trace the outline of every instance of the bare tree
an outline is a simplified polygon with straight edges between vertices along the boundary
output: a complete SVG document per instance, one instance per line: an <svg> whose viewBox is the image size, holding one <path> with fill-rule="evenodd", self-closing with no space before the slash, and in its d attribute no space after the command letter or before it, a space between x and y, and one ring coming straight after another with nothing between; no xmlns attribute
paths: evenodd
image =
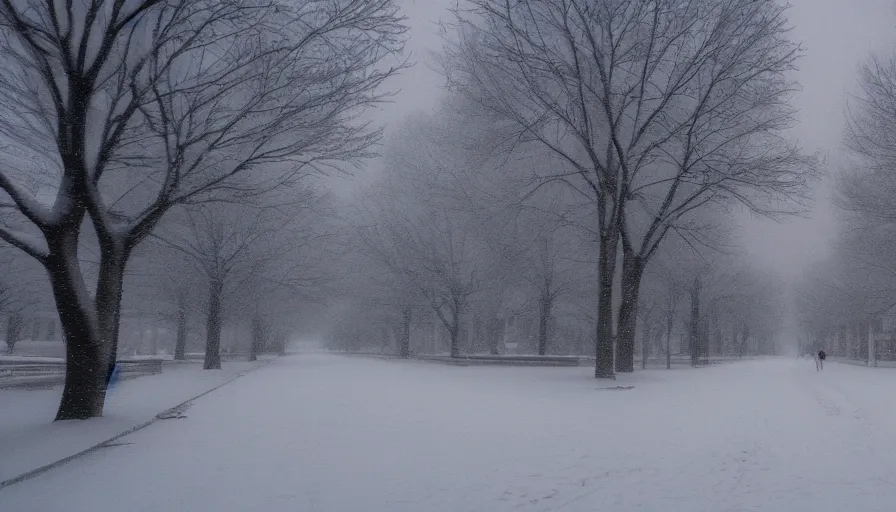
<svg viewBox="0 0 896 512"><path fill-rule="evenodd" d="M680 310L681 303L687 288L680 266L670 262L660 260L654 265L652 273L648 277L657 291L659 299L660 314L663 321L662 331L665 342L664 351L667 369L671 369L671 343L674 326Z"/></svg>
<svg viewBox="0 0 896 512"><path fill-rule="evenodd" d="M456 9L459 41L451 41L447 63L451 82L502 118L518 127L516 141L538 143L567 163L560 171L542 177L544 181L563 181L590 199L596 207L600 242L597 377L613 377L613 289L617 244L622 236L624 281L616 367L631 372L638 286L644 265L668 231L682 216L712 200L737 200L753 204L740 185L751 185L764 192L785 190L787 184L778 181L799 159L795 150L773 134L791 122L792 110L782 101L794 86L785 78L799 52L787 39L783 8L771 0L754 2L694 0L684 2L658 1L643 2L563 0L545 1L470 0L468 9ZM628 203L647 205L643 217ZM637 223L644 224L640 240L633 230ZM762 155L769 142L772 150Z"/></svg>
<svg viewBox="0 0 896 512"><path fill-rule="evenodd" d="M383 66L384 59L400 51L405 30L392 0L314 0L300 3L196 0L126 2L101 0L89 4L9 0L0 3L0 35L6 71L0 79L0 133L7 140L43 155L47 176L55 176L49 207L20 184L18 162L8 160L0 171L0 186L8 196L6 226L0 229L1 238L40 261L47 268L65 333L67 352L66 384L56 419L79 419L102 415L106 380L114 363L124 268L134 247L146 237L163 215L175 205L238 197L245 198L324 167L317 165L364 155L378 135L357 118L365 107L384 98L379 86L402 65ZM91 299L75 251L87 216L94 229L101 251L96 292Z"/></svg>
<svg viewBox="0 0 896 512"><path fill-rule="evenodd" d="M786 308L780 276L756 267L741 259L732 263L727 271L718 273L706 294L706 300L716 306L718 315L717 326L720 336L723 329L732 331L731 346L727 351L730 355L732 350L741 356L747 353L749 338L753 338L751 355L770 355L776 352L775 338L782 331Z"/></svg>
<svg viewBox="0 0 896 512"><path fill-rule="evenodd" d="M388 268L395 276L416 289L430 306L449 333L452 358L461 353L460 338L464 318L470 305L471 297L482 289L483 262L488 252L463 201L459 201L456 192L461 190L456 181L464 175L459 169L470 163L462 153L455 153L443 139L435 137L437 126L432 119L420 118L406 124L386 150L385 159L388 172L380 183L377 194L371 194L364 217L369 220L357 222L358 235L369 253Z"/></svg>
<svg viewBox="0 0 896 512"><path fill-rule="evenodd" d="M359 340L350 339L356 326L360 325L362 329L368 329L373 322L384 322L390 326L397 340L395 352L401 358L409 358L412 352L412 328L432 309L418 287L406 275L396 271L383 258L384 242L364 239L367 232L359 226L366 226L371 222L371 217L357 218L358 202L353 198L337 206L337 210L346 214L339 217L339 226L335 231L345 236L336 236L329 247L335 249L327 260L332 278L330 290L326 300L327 305L325 317L330 348L336 350L351 350L360 349ZM371 215L378 210L365 211ZM369 189L362 192L367 198Z"/></svg>
<svg viewBox="0 0 896 512"><path fill-rule="evenodd" d="M565 165L556 156L537 146L519 147L507 152L506 138L515 135L501 120L489 119L484 123L478 103L465 95L446 94L427 132L429 139L440 141L440 146L449 148L450 158L467 162L462 165L442 165L438 172L449 177L440 179L439 191L461 207L471 220L470 227L495 253L494 258L484 257L480 263L481 273L487 276L477 297L477 311L489 315L500 309L506 314L526 315L534 311L538 323L534 350L543 356L549 349L552 326L555 322L554 310L564 295L568 295L573 281L581 278L581 268L573 269L571 264L582 244L575 237L581 233L583 211L581 199L560 184L540 182L545 170ZM495 352L498 348L491 342L490 351ZM598 234L593 230L586 230L586 235ZM533 183L538 183L537 194L533 189Z"/></svg>
<svg viewBox="0 0 896 512"><path fill-rule="evenodd" d="M0 313L6 316L5 339L7 353L12 353L18 341L22 339L23 330L27 320L32 311L51 308L52 300L42 268L29 258L13 248L4 247L0 252L0 268L2 272L0 276Z"/></svg>
<svg viewBox="0 0 896 512"><path fill-rule="evenodd" d="M224 319L226 303L237 304L254 311L253 322L259 324L263 322L259 305L265 294L273 294L279 287L287 287L296 279L294 267L282 274L284 261L288 261L290 251L307 244L318 238L314 233L300 233L293 229L297 225L284 211L275 207L257 208L208 204L183 211L180 221L171 225L153 237L164 245L182 254L190 260L196 270L206 278L208 289L206 300L206 344L204 369L221 369L220 346L221 330ZM308 201L313 203L314 197L309 194Z"/></svg>
<svg viewBox="0 0 896 512"><path fill-rule="evenodd" d="M456 9L458 41L450 41L445 62L451 84L480 103L491 113L517 127L516 140L538 142L567 164L559 173L548 175L545 180L561 180L578 177L582 180L582 193L596 204L600 244L598 261L599 287L596 377L613 378L612 287L618 241L617 216L621 205L617 193L620 162L605 128L616 126L608 88L615 88L618 84L604 82L601 90L597 71L603 68L604 62L580 57L578 51L589 46L588 38L596 35L581 2L508 2L496 0L467 1L469 9Z"/></svg>
<svg viewBox="0 0 896 512"><path fill-rule="evenodd" d="M847 212L876 223L892 222L896 217L896 204L892 199L896 186L896 141L893 130L896 126L896 54L885 56L873 56L860 68L859 85L859 94L854 97L850 106L844 138L847 148L851 150L853 161L847 161L838 184L837 205Z"/></svg>
<svg viewBox="0 0 896 512"><path fill-rule="evenodd" d="M549 328L555 302L563 289L559 282L556 261L557 255L555 249L554 241L545 237L537 240L537 273L535 277L539 289L538 304L538 316L539 320L537 350L538 355L546 355L548 348Z"/></svg>
<svg viewBox="0 0 896 512"><path fill-rule="evenodd" d="M775 353L776 345L772 342L782 329L786 309L783 299L784 292L780 277L770 271L756 267L741 248L731 247L725 252L713 251L712 258L706 257L694 260L688 265L682 265L676 269L677 279L671 280L666 276L667 282L677 281L678 295L682 300L688 294L689 306L682 316L687 329L687 348L692 364L697 365L703 357L715 355L747 355L748 347L751 355Z"/></svg>
<svg viewBox="0 0 896 512"><path fill-rule="evenodd" d="M451 357L458 357L461 352L459 336L465 314L468 310L471 296L479 291L479 283L475 266L477 253L481 251L471 235L460 226L448 215L433 210L420 217L411 217L407 211L392 211L378 212L381 216L375 225L368 223L361 228L361 236L371 253L381 261L397 276L413 284L425 299L449 333Z"/></svg>
<svg viewBox="0 0 896 512"><path fill-rule="evenodd" d="M826 348L833 355L859 357L859 354L841 352L847 348L839 343L825 348L825 342L835 336L840 337L842 329L860 327L865 330L870 321L886 315L896 304L896 267L892 262L893 251L896 247L896 233L891 222L887 221L878 213L850 208L840 220L840 229L829 257L813 265L807 272L797 289L796 302L800 322L808 339L802 348L807 351ZM858 352L867 352L867 344L858 344ZM861 184L862 174L858 174L851 185ZM887 208L883 203L877 206L867 204L875 208ZM871 198L860 198L864 201Z"/></svg>
<svg viewBox="0 0 896 512"><path fill-rule="evenodd" d="M896 274L896 269L891 263L891 256L896 238L892 225L896 215L896 202L892 199L896 190L896 140L892 132L896 122L896 55L882 56L874 55L861 67L859 79L859 94L853 99L844 136L851 157L845 161L837 183L835 202L844 214L841 220L841 231L831 268L826 270L842 277L841 287L862 296L878 308L885 309L892 300L893 278Z"/></svg>
<svg viewBox="0 0 896 512"><path fill-rule="evenodd" d="M12 354L16 344L19 339L23 325L23 318L21 312L17 311L12 311L7 316L7 320L5 341L7 353ZM14 300L13 295L13 291L5 280L0 280L0 311L8 311Z"/></svg>
<svg viewBox="0 0 896 512"><path fill-rule="evenodd" d="M641 336L641 369L646 369L651 349L651 342L655 334L659 334L661 331L655 329L656 325L657 313L661 304L657 301L652 301L645 304L643 303L639 306L638 313L643 326L644 326Z"/></svg>
<svg viewBox="0 0 896 512"><path fill-rule="evenodd" d="M524 207L521 211L518 207L504 213L513 220L506 222L494 222L499 215L495 212L490 213L488 219L483 221L494 223L486 236L490 246L502 256L500 263L506 271L492 280L496 285L509 290L520 287L515 282L520 282L525 293L531 297L526 304L536 312L538 323L535 350L538 355L544 355L549 351L550 329L556 306L564 295L570 294L572 283L579 275L569 264L568 260L573 253L576 243L571 232L552 216Z"/></svg>
<svg viewBox="0 0 896 512"><path fill-rule="evenodd" d="M799 55L797 46L787 39L788 28L783 7L773 2L715 2L694 13L699 15L684 35L699 41L702 47L692 55L699 63L686 60L675 64L693 76L676 85L666 99L679 107L667 113L672 129L666 133L653 162L627 175L623 185L624 195L631 204L619 218L623 257L622 292L618 329L617 370L628 372L633 351L637 296L644 267L668 234L673 231L683 236L695 237L701 234L701 224L692 220L691 212L713 204L741 203L755 213L774 217L799 211L799 202L782 208L780 199L800 199L813 170L812 159L803 156L796 146L783 138L783 131L794 123L794 109L786 102L795 85L788 77ZM663 75L675 77L674 67Z"/></svg>
<svg viewBox="0 0 896 512"><path fill-rule="evenodd" d="M238 302L246 306L239 310L243 313L229 316L240 318L248 318L250 337L248 349L248 361L254 361L263 353L273 352L282 355L286 348L282 341L282 335L290 331L290 319L305 303L300 297L300 290L287 285L273 282L269 277L261 275L252 280L244 289L248 288L247 293L238 296Z"/></svg>
<svg viewBox="0 0 896 512"><path fill-rule="evenodd" d="M173 355L175 360L185 360L189 331L197 329L193 320L204 313L202 305L204 297L201 291L205 286L205 280L202 274L196 272L194 265L182 252L172 250L154 238L153 237L136 249L126 273L123 300L123 306L149 314L157 315L159 319L174 326L174 340Z"/></svg>
<svg viewBox="0 0 896 512"><path fill-rule="evenodd" d="M416 317L420 316L421 311L430 310L431 306L407 273L402 273L399 268L380 258L386 255L380 251L383 247L375 245L371 247L371 241L362 235L360 251L364 254L360 271L355 271L347 275L352 281L349 293L355 297L365 299L357 307L366 309L375 308L383 312L381 316L389 319L389 323L399 325L397 355L401 358L409 358L412 352L411 341L411 329Z"/></svg>
<svg viewBox="0 0 896 512"><path fill-rule="evenodd" d="M255 265L246 279L242 281L239 293L234 296L236 308L244 314L238 316L248 317L251 330L249 360L254 361L261 352L276 348L277 353L284 353L286 348L282 338L290 331L293 318L298 317L298 309L324 302L324 296L332 292L332 283L336 277L331 267L326 264L333 256L328 247L334 237L334 231L327 221L331 215L328 196L316 194L309 190L304 201L295 201L282 211L286 217L274 243L277 248L274 258L265 265Z"/></svg>
<svg viewBox="0 0 896 512"><path fill-rule="evenodd" d="M841 161L836 183L835 204L840 208L839 230L831 255L811 268L800 285L797 300L798 312L809 341L804 350L823 348L827 338L840 339L834 346L824 347L832 354L854 356L843 352L843 331L856 324L864 326L868 321L889 311L896 302L896 267L892 263L892 255L896 245L896 231L892 228L896 216L896 202L892 199L896 190L896 108L896 54L872 55L860 68L857 93L850 101L844 138L849 153Z"/></svg>

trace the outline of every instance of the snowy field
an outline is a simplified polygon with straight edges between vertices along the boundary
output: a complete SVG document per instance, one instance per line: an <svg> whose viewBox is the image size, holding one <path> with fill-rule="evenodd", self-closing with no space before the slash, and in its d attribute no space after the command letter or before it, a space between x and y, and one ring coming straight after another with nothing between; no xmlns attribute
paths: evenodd
<svg viewBox="0 0 896 512"><path fill-rule="evenodd" d="M0 478L1 482L79 452L150 420L157 414L217 386L227 382L256 367L259 363L235 362L224 364L221 371L204 372L199 364L166 365L161 374L120 381L108 391L104 417L86 422L79 421L53 422L62 391L61 385L51 389L0 389ZM0 506L0 511L8 510Z"/></svg>
<svg viewBox="0 0 896 512"><path fill-rule="evenodd" d="M817 374L812 360L751 361L702 369L650 370L621 377L615 384L634 389L606 389L610 384L593 380L587 368L464 367L319 355L285 357L201 398L185 413L188 418L160 421L107 447L38 477L0 490L0 511L323 511L327 512L674 511L896 511L896 370L834 364Z"/></svg>

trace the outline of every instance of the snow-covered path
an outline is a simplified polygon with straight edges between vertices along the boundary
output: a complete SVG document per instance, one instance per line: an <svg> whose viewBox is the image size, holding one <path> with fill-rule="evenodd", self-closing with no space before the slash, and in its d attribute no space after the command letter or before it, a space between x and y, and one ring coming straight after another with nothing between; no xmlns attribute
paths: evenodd
<svg viewBox="0 0 896 512"><path fill-rule="evenodd" d="M738 363L703 369L651 370L621 377L614 385L635 385L634 389L603 389L609 384L591 380L589 368L452 367L434 364L307 355L285 358L197 401L186 413L187 418L162 421L72 463L0 491L0 511L325 511L329 512L524 511L838 511L892 511L896 503L896 370L832 364L819 374L810 360L780 360Z"/></svg>

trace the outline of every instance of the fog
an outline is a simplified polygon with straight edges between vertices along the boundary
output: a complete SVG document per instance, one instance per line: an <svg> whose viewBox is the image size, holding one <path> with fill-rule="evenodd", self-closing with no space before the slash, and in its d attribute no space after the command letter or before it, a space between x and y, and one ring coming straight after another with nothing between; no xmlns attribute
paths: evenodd
<svg viewBox="0 0 896 512"><path fill-rule="evenodd" d="M860 64L872 53L886 52L893 45L896 8L890 0L866 0L858 2L842 2L835 0L797 0L792 2L788 14L794 40L799 42L804 52L793 75L802 87L792 98L798 111L795 124L788 132L806 151L817 153L822 160L823 176L812 184L805 210L798 215L773 220L741 210L736 216L738 228L734 243L744 248L755 262L788 284L787 301L789 312L779 342L789 352L795 351L800 337L799 314L793 310L794 289L812 266L828 257L837 234L837 210L832 203L834 180L842 162L844 121L849 99L858 93L856 81ZM444 34L440 34L440 25L451 19L450 9L456 2L444 0L421 1L405 0L404 13L408 18L411 36L407 47L415 66L394 80L401 91L391 103L373 116L390 129L408 114L433 110L445 91L444 77L434 56L442 47ZM363 180L379 171L380 162L376 162L358 176ZM343 182L337 184L338 190L349 190L351 186Z"/></svg>
<svg viewBox="0 0 896 512"><path fill-rule="evenodd" d="M867 358L867 346L838 332L857 332L871 323L885 331L890 292L880 233L889 230L886 190L890 165L887 102L896 11L888 0L741 3L693 0L647 21L652 3L585 3L575 20L562 2L500 12L487 1L380 0L345 4L300 3L284 10L282 20L262 8L212 46L242 45L255 33L255 46L211 59L199 39L166 38L201 18L210 31L244 11L240 3L212 13L176 10L154 34L141 20L118 48L119 27L104 20L111 47L85 38L76 64L84 68L84 90L59 71L75 65L63 49L47 63L31 54L43 42L14 38L5 43L11 72L0 83L4 154L0 185L7 197L1 234L10 275L3 283L8 349L55 356L91 353L109 375L118 355L202 354L205 369L219 368L224 353L257 355L311 338L333 350L409 355L557 355L595 357L595 376L604 378L683 355L693 358L797 353L836 343L836 351ZM86 383L87 389L67 387L60 415L91 416L101 411L102 382ZM59 15L45 5L34 12L38 25ZM65 14L72 28L90 19L76 9ZM96 394L86 410L73 406L86 394ZM10 21L33 15L10 7ZM17 343L58 342L41 349Z"/></svg>
<svg viewBox="0 0 896 512"><path fill-rule="evenodd" d="M896 21L894 4L887 0L867 0L854 2L795 0L789 16L793 29L793 37L803 45L805 52L796 75L803 89L794 98L798 110L798 124L791 130L807 150L820 152L826 160L828 171L835 171L842 150L843 130L848 98L858 92L856 83L858 67L870 52L886 52L894 41L893 27ZM779 223L750 218L744 219L743 243L762 264L779 269L789 280L799 277L809 264L822 259L827 255L836 230L830 178L815 185L811 212L804 218L789 219Z"/></svg>
<svg viewBox="0 0 896 512"><path fill-rule="evenodd" d="M805 49L795 76L803 89L794 96L798 121L791 131L806 150L821 153L831 168L842 149L842 136L847 99L856 92L857 69L870 52L886 51L895 40L896 8L891 0L863 0L852 2L833 0L791 0L788 17L793 28L792 36ZM804 216L777 222L744 214L740 221L743 227L741 242L759 262L776 269L789 280L799 277L810 263L825 258L835 230L830 181L826 179L814 185L811 208ZM439 24L450 19L450 9L457 3L450 0L403 0L404 14L408 17L410 36L407 48L416 66L393 80L400 93L372 117L390 127L412 112L432 110L444 90L444 79L432 54L442 47Z"/></svg>
<svg viewBox="0 0 896 512"><path fill-rule="evenodd" d="M0 511L209 510L589 512L597 510L892 510L895 502L896 402L896 50L896 5L893 0L187 0L4 1L0 3L0 455Z"/></svg>

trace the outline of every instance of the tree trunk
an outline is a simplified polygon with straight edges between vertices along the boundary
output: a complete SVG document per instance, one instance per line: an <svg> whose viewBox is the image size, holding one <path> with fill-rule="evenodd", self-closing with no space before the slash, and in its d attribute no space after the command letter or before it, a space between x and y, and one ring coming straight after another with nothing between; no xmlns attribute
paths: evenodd
<svg viewBox="0 0 896 512"><path fill-rule="evenodd" d="M713 305L711 317L711 340L710 338L712 349L710 355L721 355L722 351L722 337L719 325L719 314L716 306Z"/></svg>
<svg viewBox="0 0 896 512"><path fill-rule="evenodd" d="M538 355L542 356L546 355L547 351L549 328L550 317L552 310L552 299L548 296L542 296L539 302L539 331L537 349Z"/></svg>
<svg viewBox="0 0 896 512"><path fill-rule="evenodd" d="M638 305L640 284L643 273L643 264L641 258L626 251L623 257L622 280L622 295L618 319L616 353L616 372L633 372L634 366L634 353Z"/></svg>
<svg viewBox="0 0 896 512"><path fill-rule="evenodd" d="M154 322L151 327L150 343L150 347L151 355L158 355L158 327Z"/></svg>
<svg viewBox="0 0 896 512"><path fill-rule="evenodd" d="M615 379L614 364L613 314L613 306L612 302L616 255L618 242L618 231L615 227L615 221L607 223L602 212L598 263L599 269L599 293L596 331L595 368L595 377ZM601 203L600 208L604 210L606 205ZM607 224L611 228L604 228Z"/></svg>
<svg viewBox="0 0 896 512"><path fill-rule="evenodd" d="M641 370L646 369L649 350L650 341L652 334L652 330L649 317L645 320L644 332L642 336L641 351Z"/></svg>
<svg viewBox="0 0 896 512"><path fill-rule="evenodd" d="M55 420L85 419L102 416L107 384L107 349L102 344L95 307L90 298L83 280L77 257L77 243L79 230L70 226L61 230L57 236L47 236L50 253L45 263L45 267L48 273L65 340L66 352L66 364L65 383Z"/></svg>
<svg viewBox="0 0 896 512"><path fill-rule="evenodd" d="M699 302L701 285L699 276L695 279L693 288L691 292L691 313L690 322L689 345L691 362L692 366L697 366L699 361L700 329L700 306Z"/></svg>
<svg viewBox="0 0 896 512"><path fill-rule="evenodd" d="M204 364L204 369L221 369L221 357L220 353L221 335L221 302L222 285L219 280L213 279L210 284L209 299L207 318L206 346Z"/></svg>
<svg viewBox="0 0 896 512"><path fill-rule="evenodd" d="M124 273L128 255L118 242L109 242L103 245L100 261L99 275L97 282L95 300L99 331L104 349L104 354L106 369L106 380L111 379L117 360L118 343L120 324L121 302L122 297Z"/></svg>
<svg viewBox="0 0 896 512"><path fill-rule="evenodd" d="M6 334L7 353L12 354L16 344L19 341L24 324L24 318L21 312L15 312L8 315L7 319Z"/></svg>
<svg viewBox="0 0 896 512"><path fill-rule="evenodd" d="M460 336L463 304L461 300L455 299L451 311L451 324L446 326L448 328L450 336L450 357L455 358L459 357L461 353L460 348Z"/></svg>
<svg viewBox="0 0 896 512"><path fill-rule="evenodd" d="M185 304L179 304L178 307L176 325L176 334L174 356L174 360L180 361L185 360L185 352L187 340L187 314Z"/></svg>
<svg viewBox="0 0 896 512"><path fill-rule="evenodd" d="M399 357L405 359L410 358L410 342L411 334L410 332L412 320L412 308L409 306L405 306L402 311L402 330L398 353Z"/></svg>
<svg viewBox="0 0 896 512"><path fill-rule="evenodd" d="M490 355L499 355L499 346L502 339L503 339L505 327L505 321L503 320L492 317L488 324L486 337L488 338L489 350Z"/></svg>
<svg viewBox="0 0 896 512"><path fill-rule="evenodd" d="M282 333L278 335L279 342L278 349L278 355L283 356L287 356L288 334Z"/></svg>
<svg viewBox="0 0 896 512"><path fill-rule="evenodd" d="M737 325L732 325L731 334L732 338L731 339L731 355L736 355L739 353L738 330Z"/></svg>
<svg viewBox="0 0 896 512"><path fill-rule="evenodd" d="M260 314L256 312L253 316L252 321L252 340L250 346L248 361L256 361L259 353L264 350L266 334L266 331L263 319Z"/></svg>
<svg viewBox="0 0 896 512"><path fill-rule="evenodd" d="M667 316L666 343L666 368L671 370L671 337L674 324L674 311L669 311Z"/></svg>
<svg viewBox="0 0 896 512"><path fill-rule="evenodd" d="M449 329L450 339L450 357L455 358L460 357L460 352L458 330L456 327L452 329Z"/></svg>
<svg viewBox="0 0 896 512"><path fill-rule="evenodd" d="M388 353L391 347L391 337L388 329L385 325L381 325L379 329L379 343L377 344L379 348L381 353L385 354Z"/></svg>
<svg viewBox="0 0 896 512"><path fill-rule="evenodd" d="M460 315L457 309L455 308L453 316L453 325L449 328L450 342L450 357L455 358L460 357L459 334L459 330Z"/></svg>

